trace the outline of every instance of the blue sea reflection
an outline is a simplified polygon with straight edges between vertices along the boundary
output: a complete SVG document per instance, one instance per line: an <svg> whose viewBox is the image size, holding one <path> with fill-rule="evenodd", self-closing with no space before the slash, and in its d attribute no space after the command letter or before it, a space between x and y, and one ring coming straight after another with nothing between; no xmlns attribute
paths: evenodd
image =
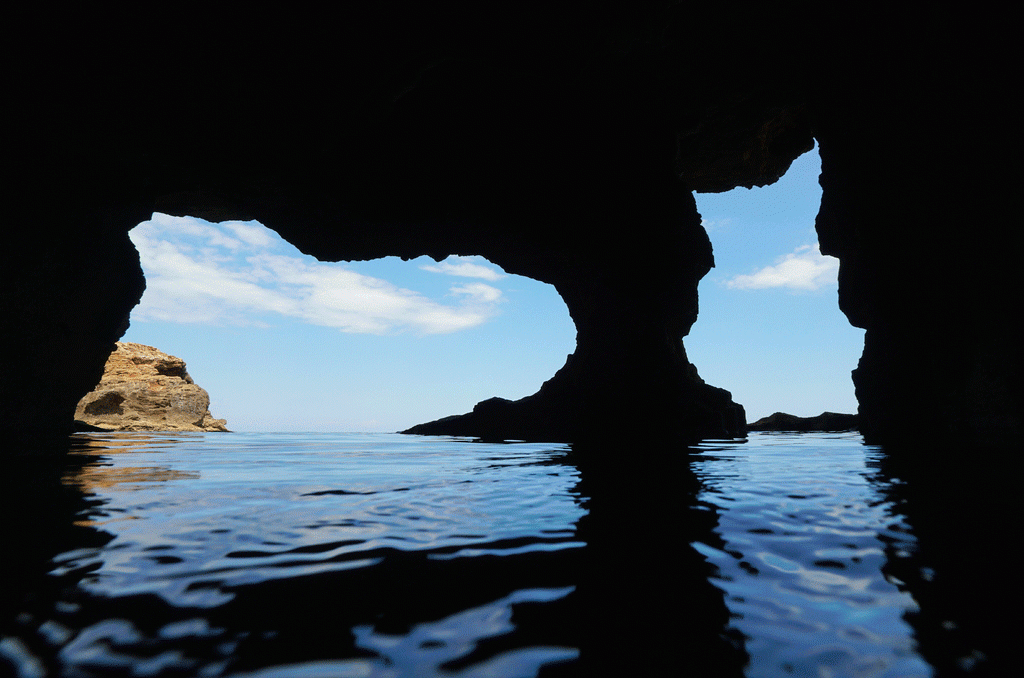
<svg viewBox="0 0 1024 678"><path fill-rule="evenodd" d="M753 434L744 441L716 441L674 450L641 445L597 458L609 450L528 443L493 444L464 439L375 434L138 434L81 435L61 485L78 499L24 494L25 512L23 554L48 552L37 572L23 566L0 632L0 658L22 675L127 676L189 675L276 678L295 676L587 676L613 671L647 675L842 676L912 677L934 675L915 634L945 622L926 618L903 578L929 583L935 571L915 561L919 546L897 501L896 482L877 471L882 451L863 445L859 435ZM983 660L966 638L949 660L952 667ZM44 515L48 507L66 506L69 514Z"/></svg>

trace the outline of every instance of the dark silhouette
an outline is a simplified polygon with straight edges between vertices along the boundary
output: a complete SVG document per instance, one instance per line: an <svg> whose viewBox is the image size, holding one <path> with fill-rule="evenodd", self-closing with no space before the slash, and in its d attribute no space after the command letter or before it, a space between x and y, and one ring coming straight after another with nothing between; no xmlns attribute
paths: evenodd
<svg viewBox="0 0 1024 678"><path fill-rule="evenodd" d="M446 431L565 439L608 429L663 428L687 438L743 434L741 410L724 391L703 384L681 343L697 316L697 283L714 261L690 192L770 184L817 140L822 161L822 206L816 222L822 252L841 259L839 305L853 324L866 329L865 352L854 374L862 432L872 442L931 437L1014 441L1021 429L1019 330L1011 312L1021 301L1008 253L1017 252L1011 181L1001 156L1014 156L1018 125L1005 87L1014 41L997 36L1007 19L940 12L806 13L801 8L755 7L740 13L716 4L630 2L502 5L453 2L349 2L325 16L243 14L226 23L138 11L131 26L90 9L42 20L39 31L54 40L48 59L10 58L7 160L15 178L4 209L12 234L1 274L7 363L0 387L8 432L25 440L72 431L74 404L94 386L145 285L127 231L155 211L214 219L259 219L305 252L327 261L479 253L505 269L555 285L578 329L578 349L537 395L516 403L489 401Z"/></svg>
<svg viewBox="0 0 1024 678"><path fill-rule="evenodd" d="M1006 450L982 444L967 445L933 443L930 450L943 464L920 463L918 446L906 449L892 445L885 446L885 453L875 465L873 481L885 489L886 498L899 508L894 519L902 517L902 528L912 545L898 539L887 539L885 573L912 595L920 609L905 616L913 629L920 654L933 666L936 676L1008 676L1017 672L1019 638L1015 625L1005 622L1023 602L1019 587L1005 586L1007 569L1017 566L1010 543L1020 532L1017 474L997 470L987 460L998 459Z"/></svg>
<svg viewBox="0 0 1024 678"><path fill-rule="evenodd" d="M815 432L820 431L831 432L846 431L856 431L858 427L857 415L825 412L814 417L799 417L781 412L777 412L747 425L749 431L776 431Z"/></svg>

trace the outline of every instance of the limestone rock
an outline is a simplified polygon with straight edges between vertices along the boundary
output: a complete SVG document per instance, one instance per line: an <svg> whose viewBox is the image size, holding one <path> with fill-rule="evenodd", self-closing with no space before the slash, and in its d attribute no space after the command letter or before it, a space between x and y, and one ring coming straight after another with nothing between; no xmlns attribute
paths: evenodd
<svg viewBox="0 0 1024 678"><path fill-rule="evenodd" d="M80 424L105 430L132 431L227 431L225 420L213 418L209 410L210 399L208 393L194 382L187 372L185 362L180 358L166 354L153 347L135 343L117 342L117 348L108 358L100 383L78 403L75 418Z"/></svg>

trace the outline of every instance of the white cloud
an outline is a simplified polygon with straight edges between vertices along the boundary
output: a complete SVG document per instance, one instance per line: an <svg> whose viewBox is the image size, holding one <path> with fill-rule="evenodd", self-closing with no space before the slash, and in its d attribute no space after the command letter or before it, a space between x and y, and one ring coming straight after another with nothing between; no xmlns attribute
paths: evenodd
<svg viewBox="0 0 1024 678"><path fill-rule="evenodd" d="M713 231L726 228L726 227L730 226L733 220L730 218L725 218L713 220L706 219L702 217L701 222L702 227L707 231Z"/></svg>
<svg viewBox="0 0 1024 678"><path fill-rule="evenodd" d="M442 262L434 265L424 265L420 267L422 270L464 277L479 278L492 281L496 281L504 276L496 271L483 265L474 262L475 257L466 257L454 255L447 258Z"/></svg>
<svg viewBox="0 0 1024 678"><path fill-rule="evenodd" d="M147 282L147 290L132 319L193 323L264 324L262 317L270 313L290 317L312 324L337 328L343 332L383 334L408 331L430 334L451 332L479 325L494 316L502 299L501 290L482 283L469 283L450 288L455 303L440 303L412 290L403 289L387 281L363 275L338 264L319 262L312 258L286 252L287 244L258 222L226 222L214 225L196 219L155 214L152 220L133 229L129 234L139 251ZM450 264L463 275L493 279L501 276L484 266L462 260Z"/></svg>
<svg viewBox="0 0 1024 678"><path fill-rule="evenodd" d="M796 290L812 291L837 283L839 261L832 257L827 257L821 254L817 242L813 245L806 245L798 248L793 252L778 258L775 265L765 267L749 275L738 275L726 282L727 287L737 289L759 289L781 287Z"/></svg>
<svg viewBox="0 0 1024 678"><path fill-rule="evenodd" d="M501 298L502 292L496 288L483 283L469 283L455 286L449 289L453 294L462 295L475 302L488 304L496 302Z"/></svg>

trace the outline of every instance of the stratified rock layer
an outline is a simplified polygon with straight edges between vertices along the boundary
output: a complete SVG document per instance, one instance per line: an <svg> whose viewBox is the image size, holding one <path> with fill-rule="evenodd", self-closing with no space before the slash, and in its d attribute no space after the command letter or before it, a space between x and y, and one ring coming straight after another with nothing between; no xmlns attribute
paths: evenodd
<svg viewBox="0 0 1024 678"><path fill-rule="evenodd" d="M210 399L208 393L194 382L187 372L185 362L181 359L164 353L153 347L135 343L117 342L116 349L109 357L100 383L77 404L75 419L86 426L115 431L227 431L225 420L213 418L209 410Z"/></svg>

